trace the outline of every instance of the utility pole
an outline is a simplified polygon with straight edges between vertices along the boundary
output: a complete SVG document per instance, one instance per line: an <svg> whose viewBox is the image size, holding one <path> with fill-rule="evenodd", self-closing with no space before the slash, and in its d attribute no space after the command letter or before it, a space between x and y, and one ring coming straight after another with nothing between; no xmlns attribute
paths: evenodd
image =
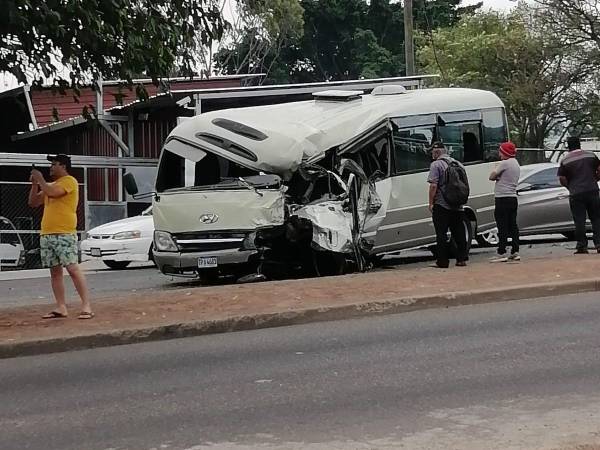
<svg viewBox="0 0 600 450"><path fill-rule="evenodd" d="M404 0L404 19L405 41L405 53L406 75L411 76L415 75L414 43L413 20L413 0Z"/></svg>

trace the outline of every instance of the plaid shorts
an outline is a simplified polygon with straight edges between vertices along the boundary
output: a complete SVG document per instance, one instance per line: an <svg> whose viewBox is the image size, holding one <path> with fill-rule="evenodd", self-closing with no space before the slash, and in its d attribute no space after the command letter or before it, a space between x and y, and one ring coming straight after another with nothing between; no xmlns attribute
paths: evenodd
<svg viewBox="0 0 600 450"><path fill-rule="evenodd" d="M41 262L44 267L66 266L78 263L78 255L77 236L74 234L50 234L40 236L40 252Z"/></svg>

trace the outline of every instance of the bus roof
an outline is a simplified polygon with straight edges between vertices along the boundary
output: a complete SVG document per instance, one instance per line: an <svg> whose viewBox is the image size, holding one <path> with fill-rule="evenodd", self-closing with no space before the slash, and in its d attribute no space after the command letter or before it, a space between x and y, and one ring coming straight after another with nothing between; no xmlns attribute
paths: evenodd
<svg viewBox="0 0 600 450"><path fill-rule="evenodd" d="M173 130L170 137L179 137L195 143L228 159L258 170L286 176L293 172L303 161L316 159L334 146L342 145L382 122L387 118L503 107L501 100L489 91L455 88L413 90L391 95L364 95L357 99L340 98L329 100L321 98L315 100L245 108L219 110L199 115L185 121ZM225 147L232 143L250 152L251 158L242 151L233 152Z"/></svg>

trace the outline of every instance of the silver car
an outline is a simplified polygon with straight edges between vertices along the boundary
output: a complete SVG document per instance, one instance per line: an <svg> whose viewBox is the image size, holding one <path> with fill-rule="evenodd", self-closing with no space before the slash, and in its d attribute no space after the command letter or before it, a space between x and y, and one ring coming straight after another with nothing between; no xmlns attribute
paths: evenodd
<svg viewBox="0 0 600 450"><path fill-rule="evenodd" d="M559 163L537 163L521 167L521 174L517 190L519 206L518 215L518 224L521 236L543 234L562 234L569 239L575 239L575 228L569 204L569 195L568 190L560 185L557 173ZM498 241L497 229L493 229L477 236L477 240L480 245L486 246L497 245ZM592 228L588 220L588 229Z"/></svg>

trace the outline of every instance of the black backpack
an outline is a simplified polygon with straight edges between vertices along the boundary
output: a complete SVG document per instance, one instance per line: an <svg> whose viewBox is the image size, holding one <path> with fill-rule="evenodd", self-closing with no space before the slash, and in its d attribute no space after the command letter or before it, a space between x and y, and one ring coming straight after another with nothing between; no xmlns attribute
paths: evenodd
<svg viewBox="0 0 600 450"><path fill-rule="evenodd" d="M445 182L442 187L442 196L450 207L459 207L464 205L467 203L470 192L468 178L464 167L457 161L451 158L443 158L448 166L445 172Z"/></svg>

